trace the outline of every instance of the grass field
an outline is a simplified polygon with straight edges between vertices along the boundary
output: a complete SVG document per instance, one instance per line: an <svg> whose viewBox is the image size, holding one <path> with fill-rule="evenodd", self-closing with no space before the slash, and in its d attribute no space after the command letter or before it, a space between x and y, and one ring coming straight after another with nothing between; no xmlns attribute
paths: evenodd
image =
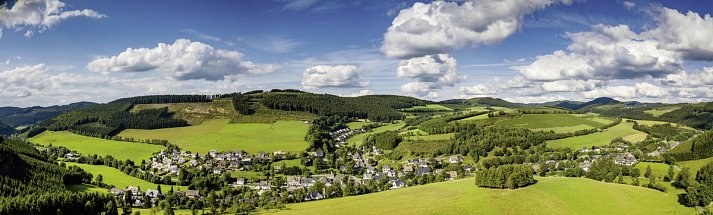
<svg viewBox="0 0 713 215"><path fill-rule="evenodd" d="M453 109L451 108L436 104L428 104L424 106L415 106L408 108L401 109L401 111L408 112L434 112L449 111L453 111Z"/></svg>
<svg viewBox="0 0 713 215"><path fill-rule="evenodd" d="M694 175L695 177L696 172L700 169L705 165L709 163L713 162L713 157L709 158L702 159L678 162L676 164L682 167L689 167L691 171L692 175Z"/></svg>
<svg viewBox="0 0 713 215"><path fill-rule="evenodd" d="M608 145L614 138L621 137L627 140L635 140L646 134L645 133L632 129L633 123L629 123L624 120L619 124L607 129L603 132L599 132L587 135L578 136L567 138L549 141L547 141L547 146L555 148L563 148L568 147L574 149L580 149L585 146L589 147L594 146L601 146Z"/></svg>
<svg viewBox="0 0 713 215"><path fill-rule="evenodd" d="M233 177L238 178L245 178L249 180L257 180L266 179L267 177L263 174L261 172L249 171L233 171L229 174Z"/></svg>
<svg viewBox="0 0 713 215"><path fill-rule="evenodd" d="M77 166L92 174L95 178L100 173L103 177L103 182L107 184L113 185L118 188L124 189L128 186L139 186L144 192L147 189L156 189L158 184L151 183L129 175L125 174L117 169L101 165L92 165L76 163L65 163L69 166ZM178 191L179 189L184 191L187 190L187 186L174 186L174 190ZM163 191L166 192L170 189L171 185L161 185Z"/></svg>
<svg viewBox="0 0 713 215"><path fill-rule="evenodd" d="M347 123L347 126L351 129L353 130L360 129L365 125L369 123L365 121L356 121L358 122L353 122Z"/></svg>
<svg viewBox="0 0 713 215"><path fill-rule="evenodd" d="M95 192L104 194L109 192L108 191L108 190L103 188L88 184L79 184L75 185L70 185L69 184L68 189L75 192Z"/></svg>
<svg viewBox="0 0 713 215"><path fill-rule="evenodd" d="M647 166L651 166L652 171L652 175L656 177L662 178L667 175L669 165L668 165L664 163L644 162L638 162L635 167L640 170L641 176L644 176L645 171L646 173ZM674 173L677 173L676 169L674 167Z"/></svg>
<svg viewBox="0 0 713 215"><path fill-rule="evenodd" d="M449 133L445 134L441 134L425 135L413 136L409 136L405 137L405 139L412 140L448 140L452 139L455 135L455 133Z"/></svg>
<svg viewBox="0 0 713 215"><path fill-rule="evenodd" d="M496 125L513 126L531 129L542 130L553 130L556 132L575 132L573 131L602 127L614 121L613 120L591 115L586 116L566 114L526 114L518 118L499 121Z"/></svg>
<svg viewBox="0 0 713 215"><path fill-rule="evenodd" d="M142 160L148 159L153 153L158 152L164 149L164 146L141 143L107 140L99 138L95 138L79 135L64 131L58 132L46 131L34 137L29 139L30 142L45 145L62 146L78 152L84 155L96 154L100 156L110 155L119 160L124 160L128 159L138 163Z"/></svg>
<svg viewBox="0 0 713 215"><path fill-rule="evenodd" d="M251 153L256 153L260 151L270 152L282 150L286 151L295 152L303 150L308 146L304 138L309 126L301 121L279 121L272 124L249 123L229 124L229 120L225 119L214 119L210 120L206 120L200 125L185 127L148 130L127 129L119 134L119 136L141 139L163 139L167 140L173 144L178 145L181 149L201 153L206 153L213 149L220 151L235 150L242 150Z"/></svg>
<svg viewBox="0 0 713 215"><path fill-rule="evenodd" d="M537 178L538 183L522 189L514 190L505 190L476 188L472 178L440 183L419 186L358 196L294 204L289 204L285 210L277 211L278 214L692 214L696 213L695 209L683 206L678 203L676 195L657 191L646 188L627 185L603 183L583 178L571 178L550 177L546 178Z"/></svg>
<svg viewBox="0 0 713 215"><path fill-rule="evenodd" d="M372 131L355 135L347 139L347 143L353 146L358 146L362 144L365 137L374 134L386 131L395 131L400 129L406 125L403 121L399 121L401 122L386 125L372 129Z"/></svg>
<svg viewBox="0 0 713 215"><path fill-rule="evenodd" d="M182 103L160 104L138 104L133 107L132 112L137 112L141 110L167 107L169 111L175 113L174 117L186 120L186 121L192 125L197 125L206 119L216 119L221 118L228 119L237 117L234 110L233 111L232 102L228 99L218 99L211 102L197 103Z"/></svg>
<svg viewBox="0 0 713 215"><path fill-rule="evenodd" d="M667 113L680 109L680 107L670 107L668 108L660 108L644 111L646 113L653 115L654 117L658 117L666 113Z"/></svg>

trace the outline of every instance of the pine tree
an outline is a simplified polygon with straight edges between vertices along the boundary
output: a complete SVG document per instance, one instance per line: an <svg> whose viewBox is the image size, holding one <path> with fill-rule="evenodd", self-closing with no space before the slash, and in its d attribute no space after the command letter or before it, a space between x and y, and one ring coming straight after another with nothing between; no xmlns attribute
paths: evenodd
<svg viewBox="0 0 713 215"><path fill-rule="evenodd" d="M650 165L648 165L645 172L645 177L647 178L651 178L652 176L652 170Z"/></svg>

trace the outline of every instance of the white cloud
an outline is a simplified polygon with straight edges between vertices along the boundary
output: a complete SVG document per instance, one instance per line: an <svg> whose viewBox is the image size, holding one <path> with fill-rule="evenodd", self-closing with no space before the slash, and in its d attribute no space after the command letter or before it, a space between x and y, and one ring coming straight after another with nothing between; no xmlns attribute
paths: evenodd
<svg viewBox="0 0 713 215"><path fill-rule="evenodd" d="M275 36L267 36L262 40L256 41L250 45L255 48L267 52L277 54L283 54L292 52L298 47L304 44L304 43L298 40L294 39L286 38Z"/></svg>
<svg viewBox="0 0 713 215"><path fill-rule="evenodd" d="M624 1L622 4L625 8L629 10L634 8L636 5L636 3L631 1Z"/></svg>
<svg viewBox="0 0 713 215"><path fill-rule="evenodd" d="M489 96L493 95L498 92L498 87L496 87L490 84L475 84L477 85L468 86L464 86L460 87L460 92L467 95L478 96Z"/></svg>
<svg viewBox="0 0 713 215"><path fill-rule="evenodd" d="M710 41L713 36L713 17L709 14L700 14L690 11L685 14L679 13L676 9L660 8L656 19L658 23L657 27L641 34L644 36L659 41L664 49L672 50L681 52L686 59L713 61L713 43Z"/></svg>
<svg viewBox="0 0 713 215"><path fill-rule="evenodd" d="M236 44L232 42L224 40L221 38L220 37L211 35L192 29L188 28L190 29L184 29L182 32L195 36L199 38L216 42L221 42L229 46L233 46Z"/></svg>
<svg viewBox="0 0 713 215"><path fill-rule="evenodd" d="M272 64L259 65L245 59L243 54L237 51L233 51L216 49L206 44L198 42L192 42L186 39L178 39L172 44L159 43L157 47L151 48L129 48L125 51L115 56L96 59L88 64L87 67L90 71L106 73L113 72L143 72L157 70L165 73L171 78L178 80L203 79L212 81L221 80L225 80L227 76L240 75L247 75L268 73L277 70L280 66Z"/></svg>
<svg viewBox="0 0 713 215"><path fill-rule="evenodd" d="M685 72L678 74L672 74L665 77L662 81L664 84L676 86L689 87L698 87L710 85L713 85L713 67L705 67L700 71L695 73L689 74Z"/></svg>
<svg viewBox="0 0 713 215"><path fill-rule="evenodd" d="M348 94L339 94L340 96L349 97L356 97L368 95L372 95L375 93L371 90L365 89L354 93Z"/></svg>
<svg viewBox="0 0 713 215"><path fill-rule="evenodd" d="M287 3L283 6L283 10L298 11L306 9L317 3L320 0L280 0L281 2L285 2Z"/></svg>
<svg viewBox="0 0 713 215"><path fill-rule="evenodd" d="M36 29L41 32L58 24L64 20L75 17L86 17L98 19L107 17L105 15L93 10L86 9L65 11L64 8L66 4L58 0L18 0L11 8L6 5L0 5L0 32L2 31L2 27L18 29L19 28L28 28L24 35L27 37L31 37Z"/></svg>
<svg viewBox="0 0 713 215"><path fill-rule="evenodd" d="M412 7L401 10L384 35L384 41L381 49L387 56L404 59L442 53L448 53L457 48L482 44L496 44L519 30L523 22L524 16L559 1L551 0L504 0L502 1L467 1L460 3L456 2L438 1L427 3L416 2ZM562 1L568 5L572 1Z"/></svg>
<svg viewBox="0 0 713 215"><path fill-rule="evenodd" d="M301 83L304 88L308 89L328 87L361 87L366 85L366 83L362 82L359 77L359 71L357 67L352 65L339 65L335 66L321 65L316 66L305 69L303 75L303 79Z"/></svg>
<svg viewBox="0 0 713 215"><path fill-rule="evenodd" d="M658 98L664 97L670 95L669 90L649 83L637 83L632 86L631 85L611 86L596 89L581 93L586 98L611 97L624 100L631 99Z"/></svg>
<svg viewBox="0 0 713 215"><path fill-rule="evenodd" d="M555 81L546 82L542 83L542 89L549 92L575 92L588 91L594 89L599 86L600 86L604 83L598 80L559 80Z"/></svg>
<svg viewBox="0 0 713 215"><path fill-rule="evenodd" d="M661 49L659 42L652 40L646 40L640 35L631 31L627 25L614 26L596 25L592 31L566 34L573 42L567 47L568 51L559 50L550 55L538 56L536 61L529 65L512 67L520 72L527 78L533 80L593 79L630 79L644 77L662 77L666 75L680 73L682 69L683 60L678 52L669 50Z"/></svg>
<svg viewBox="0 0 713 215"><path fill-rule="evenodd" d="M446 85L451 87L465 79L467 76L459 75L457 71L457 63L455 59L446 54L438 54L436 55L429 55L401 61L397 69L397 77L409 79L411 82L406 84L401 87L401 90L410 94L421 95L427 95L431 92L431 96L435 96L434 92L436 92Z"/></svg>

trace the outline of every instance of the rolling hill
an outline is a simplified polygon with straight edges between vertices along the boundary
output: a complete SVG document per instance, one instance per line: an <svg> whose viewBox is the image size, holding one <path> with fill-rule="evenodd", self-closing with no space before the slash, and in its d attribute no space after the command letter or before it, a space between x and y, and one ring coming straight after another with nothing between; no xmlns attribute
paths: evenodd
<svg viewBox="0 0 713 215"><path fill-rule="evenodd" d="M590 101L582 103L568 101L564 101L558 104L554 105L555 106L569 109L574 110L589 109L600 106L605 105L619 104L623 103L619 101L612 98L606 97L601 97Z"/></svg>
<svg viewBox="0 0 713 215"><path fill-rule="evenodd" d="M15 133L15 129L2 122L0 122L0 136L6 136Z"/></svg>
<svg viewBox="0 0 713 215"><path fill-rule="evenodd" d="M692 214L696 212L694 208L689 208L679 204L676 195L636 186L606 183L583 178L546 177L537 179L537 183L525 188L514 190L504 190L480 188L476 187L473 178L425 185L364 195L286 205L286 209L275 211L279 214L623 214Z"/></svg>
<svg viewBox="0 0 713 215"><path fill-rule="evenodd" d="M23 108L15 107L0 107L0 121L14 128L25 125L32 125L61 114L67 112L91 106L95 105L95 103L87 102L80 102L66 105L43 107L39 107L39 106Z"/></svg>

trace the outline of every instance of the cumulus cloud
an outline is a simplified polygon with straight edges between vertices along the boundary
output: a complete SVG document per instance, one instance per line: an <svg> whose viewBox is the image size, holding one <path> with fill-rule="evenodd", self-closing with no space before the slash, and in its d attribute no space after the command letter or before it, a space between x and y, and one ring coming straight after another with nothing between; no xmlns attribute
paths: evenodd
<svg viewBox="0 0 713 215"><path fill-rule="evenodd" d="M549 92L577 92L593 90L597 87L601 86L604 82L597 80L557 80L559 81L554 81L542 83L542 89Z"/></svg>
<svg viewBox="0 0 713 215"><path fill-rule="evenodd" d="M681 13L676 10L662 7L658 12L658 16L655 17L658 23L657 27L641 34L648 38L654 39L660 42L662 47L669 50L680 51L686 59L713 61L713 43L710 42L713 37L713 17L709 14L704 15L689 11L685 14Z"/></svg>
<svg viewBox="0 0 713 215"><path fill-rule="evenodd" d="M404 59L442 53L448 53L457 48L482 44L492 45L501 41L519 30L523 22L524 16L533 12L560 1L552 0L506 0L502 1L466 1L461 3L444 1L437 1L429 3L415 3L412 7L401 10L384 35L384 41L381 49L387 56ZM561 1L568 4L572 1Z"/></svg>
<svg viewBox="0 0 713 215"><path fill-rule="evenodd" d="M713 85L713 67L705 67L700 71L695 73L689 74L685 72L678 74L672 74L667 76L666 78L662 79L662 82L667 85L679 86L684 87L697 87L709 85Z"/></svg>
<svg viewBox="0 0 713 215"><path fill-rule="evenodd" d="M631 10L629 9L633 9L636 5L636 3L631 1L626 1L622 2L622 4L625 8Z"/></svg>
<svg viewBox="0 0 713 215"><path fill-rule="evenodd" d="M3 27L16 29L25 28L29 29L23 34L27 37L31 37L36 29L41 32L54 26L67 19L75 17L86 17L98 19L107 17L105 15L89 9L64 11L66 4L58 0L19 0L12 6L6 4L0 5L0 32Z"/></svg>
<svg viewBox="0 0 713 215"><path fill-rule="evenodd" d="M488 96L492 95L496 93L498 88L489 84L475 84L477 85L468 86L464 86L460 87L460 92L467 95L478 96Z"/></svg>
<svg viewBox="0 0 713 215"><path fill-rule="evenodd" d="M614 86L610 86L592 90L591 91L583 92L582 95L586 98L613 97L619 99L634 99L651 97L655 98L659 98L667 96L670 94L668 90L659 86L654 85L649 83L637 83L632 86L630 85Z"/></svg>
<svg viewBox="0 0 713 215"><path fill-rule="evenodd" d="M632 31L625 25L612 26L596 25L592 31L565 34L573 42L567 47L568 51L558 50L549 55L539 56L531 65L512 67L520 72L527 78L533 80L593 79L629 79L645 77L662 77L666 75L680 73L682 69L683 60L679 52L659 48L660 44L653 40L647 40L642 36Z"/></svg>
<svg viewBox="0 0 713 215"><path fill-rule="evenodd" d="M198 42L192 42L187 39L178 39L172 44L159 43L157 47L151 48L129 48L125 51L115 56L96 59L89 63L86 67L91 71L104 73L115 72L143 72L156 70L166 73L171 79L181 80L202 79L212 81L225 80L227 76L259 74L268 73L277 70L280 66L272 64L259 65L245 59L242 52L217 49L215 49L209 45Z"/></svg>
<svg viewBox="0 0 713 215"><path fill-rule="evenodd" d="M449 86L451 87L465 79L466 77L457 73L457 63L455 59L446 54L439 54L435 55L429 55L401 61L397 69L397 77L402 78L406 78L411 81L401 87L402 91L410 94L419 95L425 95L436 96L438 90L445 86Z"/></svg>
<svg viewBox="0 0 713 215"><path fill-rule="evenodd" d="M367 83L360 81L359 74L359 70L356 66L350 65L339 65L335 66L321 65L316 66L305 69L303 75L303 79L301 83L304 88L308 89L328 87L361 87L366 85Z"/></svg>

